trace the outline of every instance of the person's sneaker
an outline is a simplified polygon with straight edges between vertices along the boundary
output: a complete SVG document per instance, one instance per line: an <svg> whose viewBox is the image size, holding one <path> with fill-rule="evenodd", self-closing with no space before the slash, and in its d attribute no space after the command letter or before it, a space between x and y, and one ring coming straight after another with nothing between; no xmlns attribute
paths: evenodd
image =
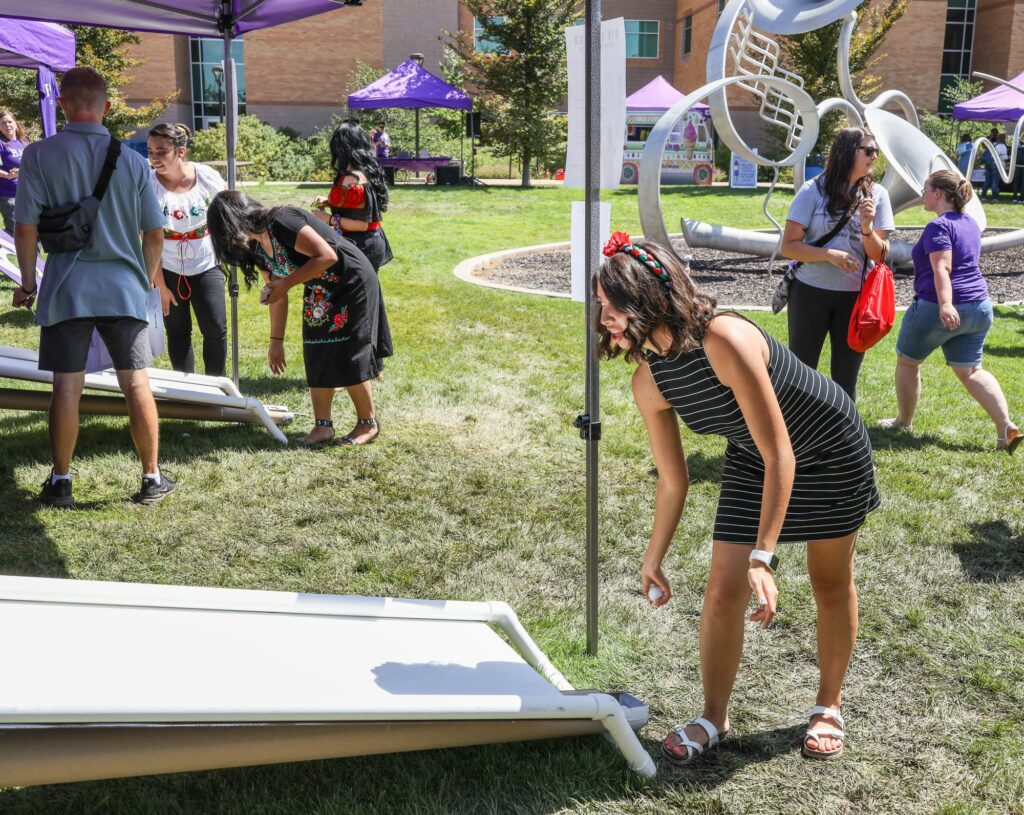
<svg viewBox="0 0 1024 815"><path fill-rule="evenodd" d="M145 505L153 505L158 503L174 491L177 483L164 471L160 471L161 478L159 484L152 478L143 477L140 491L131 497L135 503Z"/></svg>
<svg viewBox="0 0 1024 815"><path fill-rule="evenodd" d="M72 493L72 482L70 478L58 480L56 483L52 482L52 472L43 483L39 497L41 502L46 505L59 508L74 508L74 499Z"/></svg>

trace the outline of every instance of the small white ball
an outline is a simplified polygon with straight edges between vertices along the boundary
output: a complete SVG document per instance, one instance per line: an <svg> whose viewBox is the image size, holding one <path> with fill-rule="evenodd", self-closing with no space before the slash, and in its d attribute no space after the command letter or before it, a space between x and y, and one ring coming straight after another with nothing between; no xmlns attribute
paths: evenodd
<svg viewBox="0 0 1024 815"><path fill-rule="evenodd" d="M648 598L653 602L655 602L664 596L664 592L656 585L652 584L649 588L647 594Z"/></svg>

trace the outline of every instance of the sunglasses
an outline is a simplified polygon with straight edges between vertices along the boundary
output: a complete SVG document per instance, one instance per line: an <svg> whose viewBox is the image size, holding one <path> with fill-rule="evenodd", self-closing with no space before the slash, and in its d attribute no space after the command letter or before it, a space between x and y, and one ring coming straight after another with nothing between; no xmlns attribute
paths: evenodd
<svg viewBox="0 0 1024 815"><path fill-rule="evenodd" d="M857 150L862 150L867 157L876 157L880 152L878 148L874 146L858 146Z"/></svg>

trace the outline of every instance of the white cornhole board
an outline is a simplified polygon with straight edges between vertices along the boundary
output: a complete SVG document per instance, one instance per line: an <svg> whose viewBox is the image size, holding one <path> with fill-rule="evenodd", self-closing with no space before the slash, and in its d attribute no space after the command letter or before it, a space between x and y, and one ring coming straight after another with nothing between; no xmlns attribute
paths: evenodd
<svg viewBox="0 0 1024 815"><path fill-rule="evenodd" d="M647 708L624 693L622 701L605 693L574 691L529 637L508 605L494 602L429 601L11 577L0 577L0 635L4 653L17 654L0 673L0 787L278 762L605 731L635 771L652 777L655 765L632 731L646 722ZM497 626L518 651L489 626Z"/></svg>
<svg viewBox="0 0 1024 815"><path fill-rule="evenodd" d="M150 387L155 398L232 408L248 412L256 418L273 438L286 446L287 438L277 426L266 405L256 398L243 396L230 378L188 374L156 368L148 368ZM52 372L39 370L37 351L0 345L0 377L52 384ZM107 369L85 375L85 388L100 391L121 393L115 370ZM285 406L268 406L273 410L285 414L284 421L291 421L291 415Z"/></svg>

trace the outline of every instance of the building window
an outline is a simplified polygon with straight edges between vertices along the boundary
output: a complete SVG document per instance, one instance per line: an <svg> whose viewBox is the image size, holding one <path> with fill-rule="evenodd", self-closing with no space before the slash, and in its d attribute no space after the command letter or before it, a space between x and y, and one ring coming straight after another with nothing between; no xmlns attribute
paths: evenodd
<svg viewBox="0 0 1024 815"><path fill-rule="evenodd" d="M659 51L659 21L625 20L626 50L626 58L657 58Z"/></svg>
<svg viewBox="0 0 1024 815"><path fill-rule="evenodd" d="M226 109L223 104L223 79L219 85L214 68L223 69L224 43L219 39L191 37L190 48L193 113L193 130L201 130L224 120ZM235 65L239 115L246 113L246 88L243 41L235 38L232 42L232 58Z"/></svg>
<svg viewBox="0 0 1024 815"><path fill-rule="evenodd" d="M681 38L681 55L685 57L691 53L692 45L692 14L686 16L683 22Z"/></svg>
<svg viewBox="0 0 1024 815"><path fill-rule="evenodd" d="M483 53L498 52L505 53L504 47L496 41L487 38L480 20L474 18L474 49L476 53ZM501 25L504 21L504 17L491 17L487 21L493 25Z"/></svg>
<svg viewBox="0 0 1024 815"><path fill-rule="evenodd" d="M940 84L940 97L938 101L938 113L950 113L951 105L943 97L942 92L959 78L970 78L976 7L976 0L947 0L947 12L942 57Z"/></svg>

